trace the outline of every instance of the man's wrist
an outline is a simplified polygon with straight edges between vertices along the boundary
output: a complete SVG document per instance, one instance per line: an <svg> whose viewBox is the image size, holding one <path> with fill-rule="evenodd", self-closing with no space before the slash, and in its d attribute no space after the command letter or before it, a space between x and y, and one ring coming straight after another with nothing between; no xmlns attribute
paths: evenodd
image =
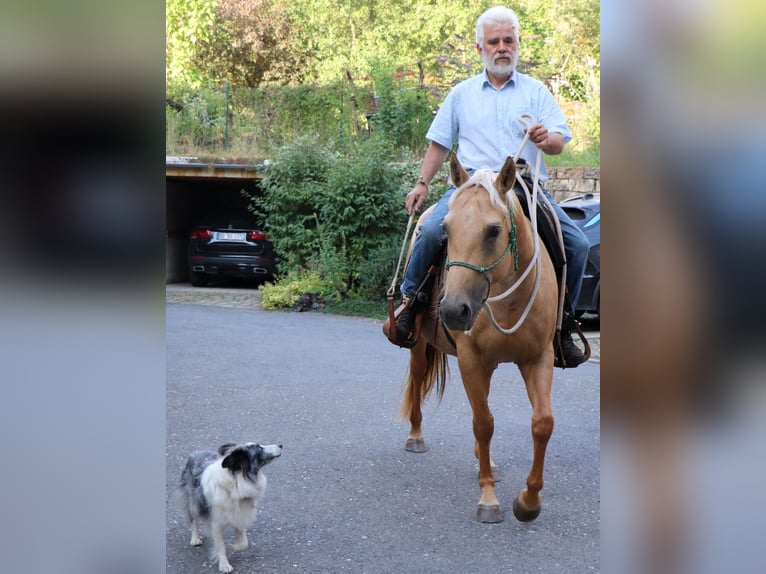
<svg viewBox="0 0 766 574"><path fill-rule="evenodd" d="M423 176L419 176L416 182L416 185L421 184L425 186L427 192L429 190L429 186L428 183Z"/></svg>

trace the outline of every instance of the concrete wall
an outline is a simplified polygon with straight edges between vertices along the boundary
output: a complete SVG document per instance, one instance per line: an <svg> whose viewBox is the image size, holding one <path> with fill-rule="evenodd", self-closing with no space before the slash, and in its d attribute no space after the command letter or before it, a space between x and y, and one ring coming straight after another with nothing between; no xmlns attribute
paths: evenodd
<svg viewBox="0 0 766 574"><path fill-rule="evenodd" d="M566 167L552 167L548 169L549 177L546 187L553 196L556 201L560 201L569 197L576 196L585 193L600 193L600 168Z"/></svg>

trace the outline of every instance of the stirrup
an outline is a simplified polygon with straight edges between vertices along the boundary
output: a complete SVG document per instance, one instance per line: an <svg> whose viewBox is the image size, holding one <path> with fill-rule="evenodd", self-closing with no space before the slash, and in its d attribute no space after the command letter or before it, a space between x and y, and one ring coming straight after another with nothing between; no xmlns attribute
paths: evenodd
<svg viewBox="0 0 766 574"><path fill-rule="evenodd" d="M384 323L383 327L383 331L390 342L400 347L409 349L415 346L417 342L419 334L414 323L417 319L413 318L413 325L412 336L404 340L397 335L396 328L396 320L405 309L411 308L417 314L427 307L430 302L430 291L433 283L436 267L431 265L416 287L415 294L410 297L404 297L400 305L395 310L393 301L394 297L393 290L389 290L387 294L389 317Z"/></svg>
<svg viewBox="0 0 766 574"><path fill-rule="evenodd" d="M384 323L383 327L383 331L390 342L400 347L409 349L415 346L417 339L417 335L413 327L410 337L403 339L398 335L396 321L405 310L410 309L415 301L415 297L404 298L398 307L394 311L393 301L393 297L388 297L389 309L389 316Z"/></svg>
<svg viewBox="0 0 766 574"><path fill-rule="evenodd" d="M566 368L574 368L588 361L591 355L591 349L588 341L580 327L576 321L573 321L574 327L572 332L576 332L578 336L583 344L584 348L583 354L584 356L583 360L574 364L568 364L563 355L563 351L561 343L561 331L557 329L554 339L554 367L565 369Z"/></svg>

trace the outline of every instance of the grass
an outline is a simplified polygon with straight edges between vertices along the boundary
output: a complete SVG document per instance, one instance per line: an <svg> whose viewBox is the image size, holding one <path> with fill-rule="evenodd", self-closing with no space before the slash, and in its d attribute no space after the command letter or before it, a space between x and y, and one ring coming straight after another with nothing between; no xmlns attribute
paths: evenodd
<svg viewBox="0 0 766 574"><path fill-rule="evenodd" d="M579 149L568 145L561 154L553 156L545 155L545 162L548 167L600 167L600 146L597 146Z"/></svg>
<svg viewBox="0 0 766 574"><path fill-rule="evenodd" d="M362 317L383 320L387 319L388 313L387 301L383 300L374 301L356 298L349 298L339 301L330 301L326 303L321 312L330 314L346 316Z"/></svg>

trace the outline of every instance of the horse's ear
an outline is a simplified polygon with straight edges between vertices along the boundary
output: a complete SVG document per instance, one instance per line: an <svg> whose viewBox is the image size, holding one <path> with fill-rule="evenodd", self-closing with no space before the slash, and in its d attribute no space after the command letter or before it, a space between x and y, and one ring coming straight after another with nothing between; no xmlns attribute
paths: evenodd
<svg viewBox="0 0 766 574"><path fill-rule="evenodd" d="M453 183L456 187L459 187L465 183L469 178L468 174L460 163L455 153L452 153L449 160L450 164L450 173L451 179Z"/></svg>
<svg viewBox="0 0 766 574"><path fill-rule="evenodd" d="M509 156L498 174L495 183L495 187L500 193L504 193L511 189L515 183L516 167L513 157Z"/></svg>

